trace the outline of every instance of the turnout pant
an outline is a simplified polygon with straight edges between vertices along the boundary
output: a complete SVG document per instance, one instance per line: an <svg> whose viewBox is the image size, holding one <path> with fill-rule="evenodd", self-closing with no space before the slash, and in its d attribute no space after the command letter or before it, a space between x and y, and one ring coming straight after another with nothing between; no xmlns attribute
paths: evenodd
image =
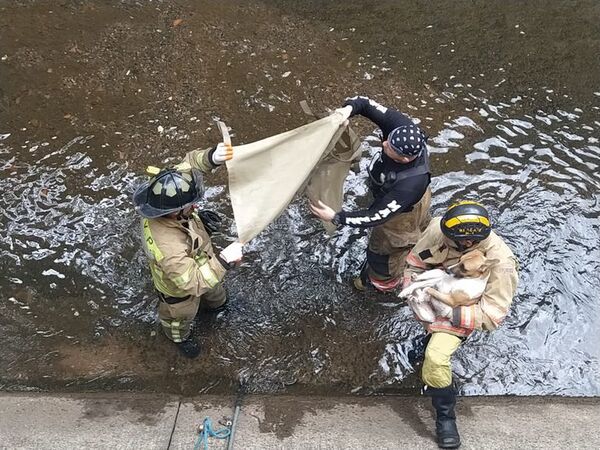
<svg viewBox="0 0 600 450"><path fill-rule="evenodd" d="M430 222L431 190L428 188L419 202L413 206L412 210L395 216L383 224L373 228L369 240L367 252L367 275L374 286L381 291L391 290L397 287L402 280L406 257L419 238L422 232Z"/></svg>
<svg viewBox="0 0 600 450"><path fill-rule="evenodd" d="M184 298L166 297L159 292L159 299L158 314L163 330L168 338L176 343L186 340L190 335L193 323L196 315L200 307L210 310L216 309L226 303L226 292L221 282L212 289L198 297L190 296Z"/></svg>
<svg viewBox="0 0 600 450"><path fill-rule="evenodd" d="M422 368L422 381L428 386L435 388L444 388L449 387L452 383L451 357L460 346L464 339L449 333L441 332L433 332L426 348L424 360Z"/></svg>

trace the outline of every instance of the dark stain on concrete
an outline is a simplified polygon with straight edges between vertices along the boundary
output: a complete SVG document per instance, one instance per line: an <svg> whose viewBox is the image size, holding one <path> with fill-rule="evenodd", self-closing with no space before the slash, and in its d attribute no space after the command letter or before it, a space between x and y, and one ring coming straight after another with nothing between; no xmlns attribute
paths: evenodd
<svg viewBox="0 0 600 450"><path fill-rule="evenodd" d="M308 413L316 415L316 411L322 409L325 405L317 401L305 401L300 398L276 397L272 398L264 397L262 402L264 410L264 418L257 418L259 425L259 430L263 433L274 433L279 439L283 439L292 435L296 426L300 424L303 417ZM330 409L331 405L326 408Z"/></svg>
<svg viewBox="0 0 600 450"><path fill-rule="evenodd" d="M84 405L84 413L81 419L94 421L99 418L110 417L119 412L130 411L133 415L134 420L141 422L147 425L155 425L165 419L164 413L169 406L172 410L174 420L179 399L176 397L161 395L153 396L129 396L126 394L113 394L99 398L94 398L84 397L82 401Z"/></svg>

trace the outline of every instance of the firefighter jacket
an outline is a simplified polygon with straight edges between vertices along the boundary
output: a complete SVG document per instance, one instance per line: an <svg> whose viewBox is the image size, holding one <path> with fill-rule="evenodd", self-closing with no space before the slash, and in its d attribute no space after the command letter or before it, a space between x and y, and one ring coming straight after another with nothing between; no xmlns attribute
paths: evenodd
<svg viewBox="0 0 600 450"><path fill-rule="evenodd" d="M492 231L489 237L479 243L463 251L459 251L453 242L444 236L440 227L441 217L433 219L417 243L407 257L404 275L406 281L414 274L420 273L435 268L446 268L458 263L460 257L466 252L477 249L483 252L488 259L498 259L497 263L492 266L491 273L484 292L479 302L470 306L462 306L454 308L452 320L439 320L427 326L430 332L441 331L463 337L467 336L475 330L494 330L500 325L508 313L511 304L516 291L518 279L518 263L513 253L503 240Z"/></svg>
<svg viewBox="0 0 600 450"><path fill-rule="evenodd" d="M175 297L200 296L217 285L223 279L226 269L214 252L209 236L199 216L194 213L191 218L181 220L164 217L152 219L142 218L142 225L145 248L148 258L155 288L166 296ZM201 151L197 150L187 153L184 161L193 168L206 172L216 168L210 157L211 149Z"/></svg>

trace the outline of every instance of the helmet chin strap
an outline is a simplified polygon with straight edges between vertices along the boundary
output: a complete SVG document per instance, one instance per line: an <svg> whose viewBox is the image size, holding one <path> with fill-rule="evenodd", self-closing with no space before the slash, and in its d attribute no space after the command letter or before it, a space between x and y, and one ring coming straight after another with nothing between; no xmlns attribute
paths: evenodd
<svg viewBox="0 0 600 450"><path fill-rule="evenodd" d="M459 251L461 251L461 252L469 248L471 248L464 245L459 241L453 241Z"/></svg>
<svg viewBox="0 0 600 450"><path fill-rule="evenodd" d="M176 218L178 220L189 220L192 214L193 210L189 210L191 211L187 214L184 214L184 209L178 211Z"/></svg>

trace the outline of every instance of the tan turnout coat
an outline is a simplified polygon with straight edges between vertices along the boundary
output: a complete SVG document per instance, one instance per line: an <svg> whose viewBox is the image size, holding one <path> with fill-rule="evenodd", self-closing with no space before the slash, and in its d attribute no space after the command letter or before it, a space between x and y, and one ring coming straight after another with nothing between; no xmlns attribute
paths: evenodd
<svg viewBox="0 0 600 450"><path fill-rule="evenodd" d="M191 219L184 221L163 217L152 219L142 219L143 236L154 283L157 290L170 297L185 297L189 295L198 297L211 289L223 279L226 270L215 255L210 238L198 216L194 214ZM213 170L215 166L209 161L208 154L210 149L189 152L183 160L193 168L206 172Z"/></svg>
<svg viewBox="0 0 600 450"><path fill-rule="evenodd" d="M433 219L407 257L404 276L409 278L414 274L421 273L426 270L442 267L446 268L458 263L459 259L464 253L477 249L483 252L487 258L499 260L493 267L483 295L478 303L474 305L454 308L454 316L452 320L440 320L428 326L430 332L441 331L464 337L469 335L474 330L494 330L500 325L507 315L517 288L518 276L518 263L513 253L500 237L492 231L489 237L478 244L462 252L457 249L452 241L446 238L441 231L440 225L441 217Z"/></svg>

